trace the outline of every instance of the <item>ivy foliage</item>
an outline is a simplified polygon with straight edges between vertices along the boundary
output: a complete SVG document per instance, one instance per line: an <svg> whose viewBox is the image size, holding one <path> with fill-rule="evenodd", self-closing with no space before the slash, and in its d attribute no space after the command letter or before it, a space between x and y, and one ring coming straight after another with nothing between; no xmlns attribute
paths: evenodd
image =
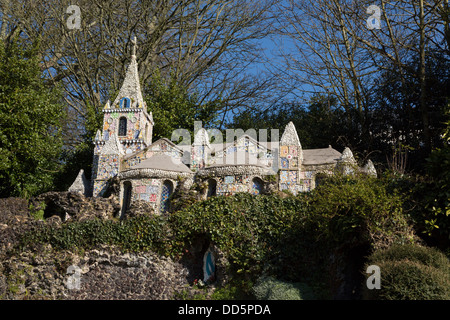
<svg viewBox="0 0 450 320"><path fill-rule="evenodd" d="M35 230L30 231L22 237L19 248L24 248L38 244L51 244L53 248L61 250L91 249L101 245L112 245L117 246L126 251L131 251L135 252L151 250L162 255L166 255L170 254L170 246L168 225L165 217L155 216L138 216L130 219L122 221L94 219L82 222L73 222L65 224L58 228L55 228L49 225L44 225Z"/></svg>
<svg viewBox="0 0 450 320"><path fill-rule="evenodd" d="M247 272L247 273L260 271L265 267L264 263L272 259L285 249L286 239L291 236L291 231L299 229L301 224L305 222L307 208L303 197L291 197L283 199L275 195L263 196L253 196L247 193L240 193L229 197L214 197L202 202L198 202L189 207L174 213L170 216L170 220L178 246L189 246L191 241L197 237L204 235L227 255L238 273Z"/></svg>

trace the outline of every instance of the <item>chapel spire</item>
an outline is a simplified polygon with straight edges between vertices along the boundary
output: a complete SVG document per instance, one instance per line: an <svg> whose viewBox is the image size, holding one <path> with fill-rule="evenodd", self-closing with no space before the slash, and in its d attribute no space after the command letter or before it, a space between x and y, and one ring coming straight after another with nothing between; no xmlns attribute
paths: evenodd
<svg viewBox="0 0 450 320"><path fill-rule="evenodd" d="M141 90L140 81L139 82L138 64L136 58L136 51L137 41L135 36L132 41L132 49L131 60L126 72L124 80L121 88L115 100L111 106L113 108L144 108L144 102Z"/></svg>

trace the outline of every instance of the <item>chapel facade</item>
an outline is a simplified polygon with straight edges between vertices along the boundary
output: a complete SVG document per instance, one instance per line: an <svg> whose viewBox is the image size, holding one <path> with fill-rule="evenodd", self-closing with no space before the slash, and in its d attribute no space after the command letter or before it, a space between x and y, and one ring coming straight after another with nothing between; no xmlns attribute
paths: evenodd
<svg viewBox="0 0 450 320"><path fill-rule="evenodd" d="M168 211L170 198L181 180L188 186L199 180L207 183L206 197L231 195L240 192L247 192L255 195L268 192L268 185L281 191L286 190L294 194L312 190L319 181L320 175L333 174L334 170L343 170L348 173L355 168L356 162L350 149L346 148L342 153L331 147L318 149L303 149L294 124L290 121L284 129L280 139L273 141L258 141L254 135L244 133L225 143L211 143L212 132L203 128L196 131L192 144L177 145L166 137L152 142L152 134L154 123L152 113L147 111L147 106L142 95L139 79L135 47L121 88L113 103L107 102L103 109L103 128L96 133L91 180L87 182L82 171L68 191L80 191L90 196L97 197L104 196L112 178L118 179L122 218L134 202L141 201L148 203L157 214ZM377 175L371 160L361 169L369 174Z"/></svg>

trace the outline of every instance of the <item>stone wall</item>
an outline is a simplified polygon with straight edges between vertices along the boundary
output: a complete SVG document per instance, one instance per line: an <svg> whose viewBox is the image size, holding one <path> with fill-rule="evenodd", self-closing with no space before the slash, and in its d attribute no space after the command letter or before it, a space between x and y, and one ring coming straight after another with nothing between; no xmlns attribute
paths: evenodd
<svg viewBox="0 0 450 320"><path fill-rule="evenodd" d="M83 251L56 250L49 245L35 245L31 248L19 251L14 250L14 246L18 244L21 235L45 224L58 227L62 222L60 215L65 214L67 223L92 218L110 219L117 209L115 198L86 198L81 193L59 192L48 192L29 201L19 198L0 199L0 299L90 299L139 299L154 300L178 298L181 293L184 297L194 294L195 289L188 286L193 279L202 277L191 264L202 262L197 256L192 262L178 262L151 252L135 253L126 253L113 246L100 246L94 249ZM80 269L80 289L70 289L67 285L68 278L73 274L67 271L71 265ZM29 213L33 211L40 211L39 204L52 203L51 210L46 211L48 217L44 220L38 220Z"/></svg>

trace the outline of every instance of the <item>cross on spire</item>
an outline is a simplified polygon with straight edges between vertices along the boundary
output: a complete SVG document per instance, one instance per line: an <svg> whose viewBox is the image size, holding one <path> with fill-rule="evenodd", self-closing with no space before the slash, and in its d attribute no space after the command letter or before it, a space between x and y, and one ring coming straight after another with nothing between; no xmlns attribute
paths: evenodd
<svg viewBox="0 0 450 320"><path fill-rule="evenodd" d="M136 51L137 39L135 35L131 41L133 45L132 48L132 56L134 56L135 58L136 54Z"/></svg>

